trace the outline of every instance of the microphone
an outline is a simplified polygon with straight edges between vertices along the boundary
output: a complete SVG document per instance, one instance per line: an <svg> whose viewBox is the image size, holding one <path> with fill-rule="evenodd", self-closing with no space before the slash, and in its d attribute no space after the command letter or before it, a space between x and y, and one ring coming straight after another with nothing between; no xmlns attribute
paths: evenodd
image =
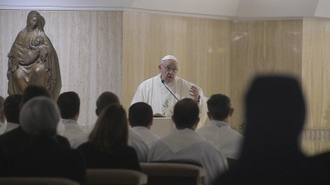
<svg viewBox="0 0 330 185"><path fill-rule="evenodd" d="M169 92L170 92L177 101L179 101L179 100L174 94L167 86L164 82L163 78L162 81L161 81Z"/></svg>

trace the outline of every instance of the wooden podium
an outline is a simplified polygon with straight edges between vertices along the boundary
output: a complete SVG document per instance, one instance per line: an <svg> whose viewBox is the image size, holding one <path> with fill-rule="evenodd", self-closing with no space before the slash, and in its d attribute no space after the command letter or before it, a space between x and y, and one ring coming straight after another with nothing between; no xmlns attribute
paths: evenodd
<svg viewBox="0 0 330 185"><path fill-rule="evenodd" d="M162 138L163 137L167 135L175 126L173 122L171 117L154 117L153 120L153 124L150 129L152 133L154 133L160 137Z"/></svg>

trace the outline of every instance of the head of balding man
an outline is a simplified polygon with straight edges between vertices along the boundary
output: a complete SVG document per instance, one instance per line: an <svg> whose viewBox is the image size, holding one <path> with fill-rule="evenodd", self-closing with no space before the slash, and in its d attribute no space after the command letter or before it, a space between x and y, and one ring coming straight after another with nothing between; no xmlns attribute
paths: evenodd
<svg viewBox="0 0 330 185"><path fill-rule="evenodd" d="M99 115L103 109L107 106L111 104L120 104L120 101L117 95L111 92L107 91L108 92L103 92L98 98L96 104L97 108L96 109L96 114Z"/></svg>

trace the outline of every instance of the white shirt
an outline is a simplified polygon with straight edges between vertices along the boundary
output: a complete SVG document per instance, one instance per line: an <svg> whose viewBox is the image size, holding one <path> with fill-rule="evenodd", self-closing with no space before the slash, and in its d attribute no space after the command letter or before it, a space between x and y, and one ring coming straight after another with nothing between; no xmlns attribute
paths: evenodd
<svg viewBox="0 0 330 185"><path fill-rule="evenodd" d="M146 145L142 139L141 135L133 130L131 129L129 129L129 132L128 145L132 147L136 150L138 156L139 162L146 162L147 160L148 150L149 150L147 145Z"/></svg>
<svg viewBox="0 0 330 185"><path fill-rule="evenodd" d="M0 131L0 135L1 135L10 131L20 126L20 125L16 123L7 122L1 126Z"/></svg>
<svg viewBox="0 0 330 185"><path fill-rule="evenodd" d="M224 155L211 143L207 141L201 136L193 130L189 129L181 129L183 130L174 129L165 137L153 143L149 151L148 158L148 162L155 161L173 161L173 160L194 162L202 165L206 170L207 174L204 180L204 184L208 184L215 180L217 176L224 172L228 169L227 161Z"/></svg>
<svg viewBox="0 0 330 185"><path fill-rule="evenodd" d="M63 136L67 138L69 140L71 147L75 143L74 139L75 139L81 134L85 131L84 130L80 128L80 127L76 121L71 119L62 119L61 121L64 125L65 127L64 134Z"/></svg>
<svg viewBox="0 0 330 185"><path fill-rule="evenodd" d="M231 128L226 122L220 121L212 120L209 124L197 130L196 132L203 136L206 140L211 142L224 154L226 158L238 159L239 152L243 141L243 136L239 133L232 129Z"/></svg>
<svg viewBox="0 0 330 185"><path fill-rule="evenodd" d="M149 147L151 143L159 139L160 139L160 137L153 133L147 128L142 126L134 126L136 127L132 127L131 129L140 135L143 142Z"/></svg>
<svg viewBox="0 0 330 185"><path fill-rule="evenodd" d="M91 126L86 130L84 131L78 136L70 142L72 148L75 149L77 148L82 144L86 142L87 142L89 136L93 130L95 125L95 124Z"/></svg>
<svg viewBox="0 0 330 185"><path fill-rule="evenodd" d="M154 114L159 113L163 115L168 117L172 116L174 106L177 101L170 92L169 92L161 81L161 74L142 82L139 86L132 100L131 104L138 102L144 102L149 104L152 108ZM191 86L195 86L199 90L200 96L199 108L200 110L200 121L197 127L201 127L204 123L207 117L207 107L206 103L207 99L204 95L202 89L196 85L187 81L176 76L173 82L169 84L167 84L168 88L172 91L179 100L185 98L193 98L189 95L189 91Z"/></svg>

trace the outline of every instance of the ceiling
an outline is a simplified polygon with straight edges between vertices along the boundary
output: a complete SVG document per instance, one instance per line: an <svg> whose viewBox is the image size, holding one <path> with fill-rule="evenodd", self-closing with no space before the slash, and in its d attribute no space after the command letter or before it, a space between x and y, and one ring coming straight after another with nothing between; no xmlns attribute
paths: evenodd
<svg viewBox="0 0 330 185"><path fill-rule="evenodd" d="M315 17L320 18L330 18L330 0L0 0L0 9L23 9L46 10L81 10L118 11L137 11L158 13L179 15L199 17L208 17L222 19L281 19L304 18L311 18Z"/></svg>

